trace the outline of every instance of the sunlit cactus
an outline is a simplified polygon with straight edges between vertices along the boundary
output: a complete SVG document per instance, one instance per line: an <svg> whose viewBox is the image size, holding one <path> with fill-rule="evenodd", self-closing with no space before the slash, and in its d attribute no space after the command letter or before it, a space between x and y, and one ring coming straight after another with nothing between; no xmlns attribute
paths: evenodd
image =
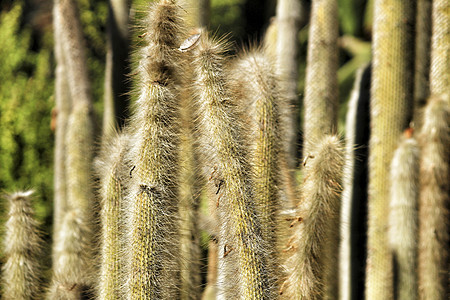
<svg viewBox="0 0 450 300"><path fill-rule="evenodd" d="M178 49L182 40L182 20L180 14L181 8L172 0L161 0L151 6L145 21L145 38L146 46L141 49L138 69L136 91L138 95L129 127L132 133L130 150L127 155L132 167L128 194L126 198L127 224L127 240L123 243L127 244L128 261L125 272L126 294L127 299L178 299L180 290L179 261L179 228L178 205L180 138L180 100L179 91L182 69L180 63L181 53Z"/></svg>
<svg viewBox="0 0 450 300"><path fill-rule="evenodd" d="M330 266L330 256L328 243L334 240L333 235L339 235L339 228L335 228L333 220L339 217L340 196L344 162L344 148L337 136L326 136L311 149L310 157L305 162L305 169L307 176L304 180L300 204L298 210L297 224L294 225L294 232L287 249L292 254L286 264L288 279L282 286L280 293L288 299L323 299L325 291L327 270Z"/></svg>

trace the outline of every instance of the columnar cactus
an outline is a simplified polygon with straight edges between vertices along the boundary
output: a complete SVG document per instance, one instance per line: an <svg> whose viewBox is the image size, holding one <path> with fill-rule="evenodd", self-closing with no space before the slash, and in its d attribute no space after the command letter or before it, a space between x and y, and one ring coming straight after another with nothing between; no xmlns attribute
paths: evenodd
<svg viewBox="0 0 450 300"><path fill-rule="evenodd" d="M418 218L417 214L419 189L419 149L417 141L412 135L412 129L406 129L404 136L394 154L390 170L390 191L389 214L389 244L393 256L395 285L394 286L394 293L395 299L404 300L410 299L412 300L417 299L418 292L417 287L417 275L416 271L417 267L418 225Z"/></svg>
<svg viewBox="0 0 450 300"><path fill-rule="evenodd" d="M126 299L179 299L179 220L178 215L179 161L180 105L179 88L181 81L181 53L178 49L182 39L182 20L180 14L180 8L173 0L162 0L152 5L146 19L145 46L140 53L137 90L138 96L130 123L130 129L132 133L129 159L132 166L130 170L131 177L127 199L127 239L128 264L126 272Z"/></svg>
<svg viewBox="0 0 450 300"><path fill-rule="evenodd" d="M325 290L325 275L328 271L331 254L327 249L331 249L328 244L334 240L333 235L338 235L338 229L332 219L339 218L340 195L344 161L344 150L342 144L336 136L325 136L311 151L310 158L305 162L306 175L302 188L302 196L299 207L299 215L290 244L287 250L294 252L285 265L289 276L279 292L291 299L323 299Z"/></svg>
<svg viewBox="0 0 450 300"><path fill-rule="evenodd" d="M128 172L130 168L124 158L129 146L129 134L116 134L115 137L109 137L111 141L104 141L101 158L96 162L97 170L100 181L101 213L100 213L102 229L101 234L101 242L100 279L98 285L98 294L100 299L118 299L124 295L121 292L123 286L122 277L124 271L122 254L124 245L123 215L124 211L123 203L123 199L126 193L125 188L128 181Z"/></svg>
<svg viewBox="0 0 450 300"><path fill-rule="evenodd" d="M205 167L211 174L208 185L218 197L217 201L218 219L220 223L219 246L219 255L222 259L223 267L219 263L219 271L226 276L227 284L218 283L227 290L217 292L224 293L226 298L255 299L273 299L273 292L270 288L267 270L268 253L263 242L263 234L261 220L258 215L253 193L249 180L248 146L246 147L240 113L234 96L230 93L228 81L224 68L226 63L223 45L211 39L204 33L195 51L195 79L193 87L198 112L200 139L200 143L204 157ZM236 274L227 273L230 263L235 265L238 270ZM233 278L238 280L233 285Z"/></svg>
<svg viewBox="0 0 450 300"><path fill-rule="evenodd" d="M433 96L429 99L425 110L423 122L419 137L419 141L421 150L420 171L419 227L419 266L418 270L419 282L419 299L447 299L449 286L448 282L449 250L448 246L450 241L449 230L449 187L448 183L449 169L449 157L450 133L449 126L450 116L448 95Z"/></svg>
<svg viewBox="0 0 450 300"><path fill-rule="evenodd" d="M285 100L282 95L275 71L273 62L270 57L261 50L253 49L243 54L234 65L233 69L236 93L242 101L242 106L248 107L247 112L249 117L251 158L250 158L252 182L254 186L255 203L261 216L263 237L268 246L270 262L270 271L274 278L278 278L279 271L275 266L279 265L277 248L280 233L277 229L277 218L280 207L280 187L282 182L279 166L281 155L285 159L287 153L283 147L281 137L285 132L281 125L280 102Z"/></svg>
<svg viewBox="0 0 450 300"><path fill-rule="evenodd" d="M80 299L84 296L92 295L93 291L92 288L95 284L94 271L94 266L92 242L90 238L93 234L90 227L84 219L85 214L79 210L71 210L66 213L60 231L58 231L55 237L55 243L53 251L55 257L54 261L52 283L47 297L52 300L74 299Z"/></svg>
<svg viewBox="0 0 450 300"><path fill-rule="evenodd" d="M409 2L382 0L375 0L372 77L371 96L371 127L369 169L368 238L366 282L366 299L393 299L392 258L389 249L387 227L388 229L389 187L388 181L389 167L393 153L397 145L399 137L410 121L413 95L413 67L414 31L415 3Z"/></svg>
<svg viewBox="0 0 450 300"><path fill-rule="evenodd" d="M7 300L26 299L39 299L41 292L41 253L43 242L39 234L38 225L34 217L34 212L31 206L30 199L33 191L27 191L25 192L18 192L7 196L9 207L8 218L5 225L5 238L3 242L4 253L6 260L2 267L2 283L3 299Z"/></svg>
<svg viewBox="0 0 450 300"><path fill-rule="evenodd" d="M312 5L308 46L306 75L305 84L304 109L304 148L303 146L304 158L308 155L313 144L322 138L324 134L331 134L336 132L337 126L338 91L337 80L338 56L337 40L338 36L338 13L336 0L313 0Z"/></svg>

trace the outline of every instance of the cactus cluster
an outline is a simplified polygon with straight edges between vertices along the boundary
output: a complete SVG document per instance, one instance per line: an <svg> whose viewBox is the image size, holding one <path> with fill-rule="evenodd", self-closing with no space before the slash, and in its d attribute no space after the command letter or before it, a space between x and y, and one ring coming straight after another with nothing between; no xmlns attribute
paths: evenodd
<svg viewBox="0 0 450 300"><path fill-rule="evenodd" d="M297 183L293 175L292 136L295 132L288 106L295 99L291 80L295 72L283 68L283 20L271 28L263 46L254 45L241 51L232 48L226 39L212 35L204 28L189 29L184 5L174 0L160 0L150 4L139 28L140 47L135 56L132 96L134 100L129 119L112 131L112 118L107 120L97 154L94 145L95 126L81 27L74 0L55 0L54 12L58 118L55 175L55 206L52 277L45 288L40 266L42 243L30 202L31 191L8 195L9 210L4 244L3 295L5 299L196 299L362 299L413 299L444 299L448 296L449 232L449 117L448 64L449 46L448 39L449 15L442 15L444 1L433 1L433 36L430 43L430 90L424 87L427 65L414 66L412 23L416 14L415 5L384 0L375 0L373 63L359 71L347 118L345 143L337 133L338 89L338 21L336 0L313 0L309 33L304 109L303 161L300 165L301 177ZM297 3L280 0L279 9L286 17L286 7L298 7ZM210 246L202 245L206 235Z"/></svg>

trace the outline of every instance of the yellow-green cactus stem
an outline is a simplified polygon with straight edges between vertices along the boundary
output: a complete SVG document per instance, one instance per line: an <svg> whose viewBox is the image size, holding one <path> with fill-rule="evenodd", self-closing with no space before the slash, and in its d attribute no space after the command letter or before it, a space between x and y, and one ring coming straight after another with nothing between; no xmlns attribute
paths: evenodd
<svg viewBox="0 0 450 300"><path fill-rule="evenodd" d="M398 139L411 120L413 92L414 38L415 3L411 2L382 0L375 0L374 9L372 81L371 88L371 129L369 163L368 214L368 232L367 251L366 288L365 295L367 300L378 299L384 299L388 300L393 298L393 275L392 256L389 250L388 239L389 181L389 167L394 151L398 144Z"/></svg>
<svg viewBox="0 0 450 300"><path fill-rule="evenodd" d="M218 221L220 222L219 247L219 265L218 284L226 290L219 289L218 293L228 299L273 299L273 289L269 286L267 262L268 253L264 244L260 218L257 214L257 209L249 179L248 147L243 130L240 108L230 91L228 78L225 73L224 68L227 62L224 53L225 49L223 44L213 40L205 33L201 36L198 46L194 50L195 81L193 83L194 97L198 111L198 128L206 172L211 174L208 184L211 189L217 196ZM236 267L236 273L227 273ZM226 279L226 283L221 283L222 278Z"/></svg>
<svg viewBox="0 0 450 300"><path fill-rule="evenodd" d="M96 162L97 172L100 179L100 186L101 208L100 214L101 220L101 227L100 272L100 276L98 286L98 295L100 299L120 299L123 295L122 290L123 284L121 280L124 272L122 259L124 235L123 228L124 223L123 216L123 198L125 194L125 188L128 178L130 169L128 165L125 161L125 154L128 149L129 138L128 134L123 133L121 134L117 133L114 137L109 137L110 141L104 141L103 147L100 159Z"/></svg>
<svg viewBox="0 0 450 300"><path fill-rule="evenodd" d="M128 262L126 273L126 299L178 299L180 291L179 260L179 221L178 212L179 200L178 196L180 168L179 164L180 124L180 103L179 86L181 82L180 76L183 70L180 64L182 53L179 49L182 39L182 26L181 9L174 0L162 0L151 5L148 15L144 21L146 31L143 35L146 46L141 49L138 70L138 80L136 90L138 95L134 108L134 114L130 120L131 144L129 158L132 168L126 206L128 215L127 226Z"/></svg>

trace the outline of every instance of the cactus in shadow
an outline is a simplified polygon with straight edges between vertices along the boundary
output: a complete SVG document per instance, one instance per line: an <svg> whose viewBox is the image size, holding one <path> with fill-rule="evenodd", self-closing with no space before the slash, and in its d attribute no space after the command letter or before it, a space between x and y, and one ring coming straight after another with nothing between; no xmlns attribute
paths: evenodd
<svg viewBox="0 0 450 300"><path fill-rule="evenodd" d="M337 40L338 34L338 21L337 0L315 0L312 3L308 45L307 64L305 84L304 109L304 145L303 152L305 157L309 154L311 145L308 143L313 143L322 138L324 134L331 134L336 132L337 126L338 91L337 80L338 56Z"/></svg>
<svg viewBox="0 0 450 300"><path fill-rule="evenodd" d="M243 129L241 121L242 115L234 97L230 92L229 82L224 69L226 63L224 45L203 34L200 39L198 46L194 49L195 79L193 86L199 121L198 127L206 173L212 173L208 184L212 192L218 196L217 203L218 219L220 223L219 244L219 257L222 261L219 265L219 293L223 293L226 298L257 299L272 299L273 291L270 287L267 270L267 258L268 252L263 241L261 221L257 214L257 209L253 196L252 187L249 183L249 176L248 147L245 142ZM234 269L238 269L236 274L227 273ZM227 283L221 283L220 279L226 277Z"/></svg>
<svg viewBox="0 0 450 300"><path fill-rule="evenodd" d="M415 3L395 1L375 0L373 55L371 97L371 134L370 141L369 174L368 233L366 283L366 299L393 299L392 259L388 244L388 234L389 182L389 165L398 142L398 138L407 126L411 118L413 82L413 73L414 58L413 54Z"/></svg>
<svg viewBox="0 0 450 300"><path fill-rule="evenodd" d="M29 299L39 299L41 292L41 253L43 242L40 236L37 223L34 217L34 212L31 206L30 199L33 191L27 191L25 192L18 192L7 196L8 203L9 207L8 218L5 225L5 235L3 243L4 254L6 260L2 267L2 276L3 298L8 300Z"/></svg>
<svg viewBox="0 0 450 300"><path fill-rule="evenodd" d="M65 214L61 228L61 230L56 233L54 249L55 263L53 267L53 276L51 285L48 294L48 299L56 300L71 299L80 299L83 297L92 296L93 288L95 281L93 274L93 270L94 266L92 242L90 238L93 234L90 227L84 218L86 216L79 210L71 210Z"/></svg>
<svg viewBox="0 0 450 300"><path fill-rule="evenodd" d="M132 133L129 159L133 169L127 199L127 242L128 262L126 273L126 296L131 299L179 299L179 229L178 206L179 171L180 115L179 107L180 103L179 88L181 81L181 52L177 49L181 43L182 23L179 6L172 0L162 0L152 5L145 21L147 31L145 37L146 46L141 49L138 69L137 98L134 109L134 114L130 121L130 129Z"/></svg>
<svg viewBox="0 0 450 300"><path fill-rule="evenodd" d="M343 300L354 299L362 299L364 295L364 287L365 253L367 221L367 161L370 130L370 114L369 110L370 96L370 66L365 66L358 71L348 105L346 120L346 155L344 171L340 225L341 231L340 255L339 260L339 299Z"/></svg>
<svg viewBox="0 0 450 300"><path fill-rule="evenodd" d="M449 231L449 187L448 183L449 167L449 154L450 136L449 123L450 119L449 102L449 95L431 96L425 109L422 127L418 139L421 151L420 170L419 226L419 266L418 270L419 282L419 299L448 299L449 244L450 240Z"/></svg>
<svg viewBox="0 0 450 300"><path fill-rule="evenodd" d="M326 275L330 266L331 256L329 243L334 242L333 235L338 235L339 228L335 227L334 219L339 217L340 196L344 162L344 149L339 139L331 135L323 138L312 148L308 159L305 163L306 176L302 188L301 200L299 206L299 214L298 221L294 228L294 232L287 250L293 252L286 264L289 277L279 292L288 299L320 299L324 298Z"/></svg>
<svg viewBox="0 0 450 300"><path fill-rule="evenodd" d="M122 128L125 122L127 115L128 95L130 88L129 80L127 80L126 75L129 71L129 19L131 0L108 0L108 15L107 34L108 34L104 89L103 137L107 137L114 134L117 127Z"/></svg>
<svg viewBox="0 0 450 300"><path fill-rule="evenodd" d="M123 270L122 254L124 245L121 243L124 241L123 230L123 198L126 192L125 189L127 183L129 167L125 160L125 154L128 149L129 137L127 133L117 134L113 137L109 137L111 141L104 141L101 157L96 162L96 170L100 180L100 187L101 209L100 215L102 228L101 233L100 266L100 277L98 285L98 294L100 299L118 299L123 296L121 289L123 282L121 282Z"/></svg>
<svg viewBox="0 0 450 300"><path fill-rule="evenodd" d="M419 149L417 141L412 135L412 129L407 129L398 147L394 153L392 162L390 168L390 191L389 214L389 245L393 255L394 285L394 295L395 299L403 300L410 299L412 300L417 299L418 292L417 287L417 275L416 271L417 263L417 253L418 219L417 215L419 186Z"/></svg>
<svg viewBox="0 0 450 300"><path fill-rule="evenodd" d="M418 0L417 3L415 45L415 58L414 62L415 66L414 81L414 114L413 119L415 128L420 128L421 121L420 118L420 113L424 106L429 95L429 81L431 38L431 21L432 1L428 0Z"/></svg>

